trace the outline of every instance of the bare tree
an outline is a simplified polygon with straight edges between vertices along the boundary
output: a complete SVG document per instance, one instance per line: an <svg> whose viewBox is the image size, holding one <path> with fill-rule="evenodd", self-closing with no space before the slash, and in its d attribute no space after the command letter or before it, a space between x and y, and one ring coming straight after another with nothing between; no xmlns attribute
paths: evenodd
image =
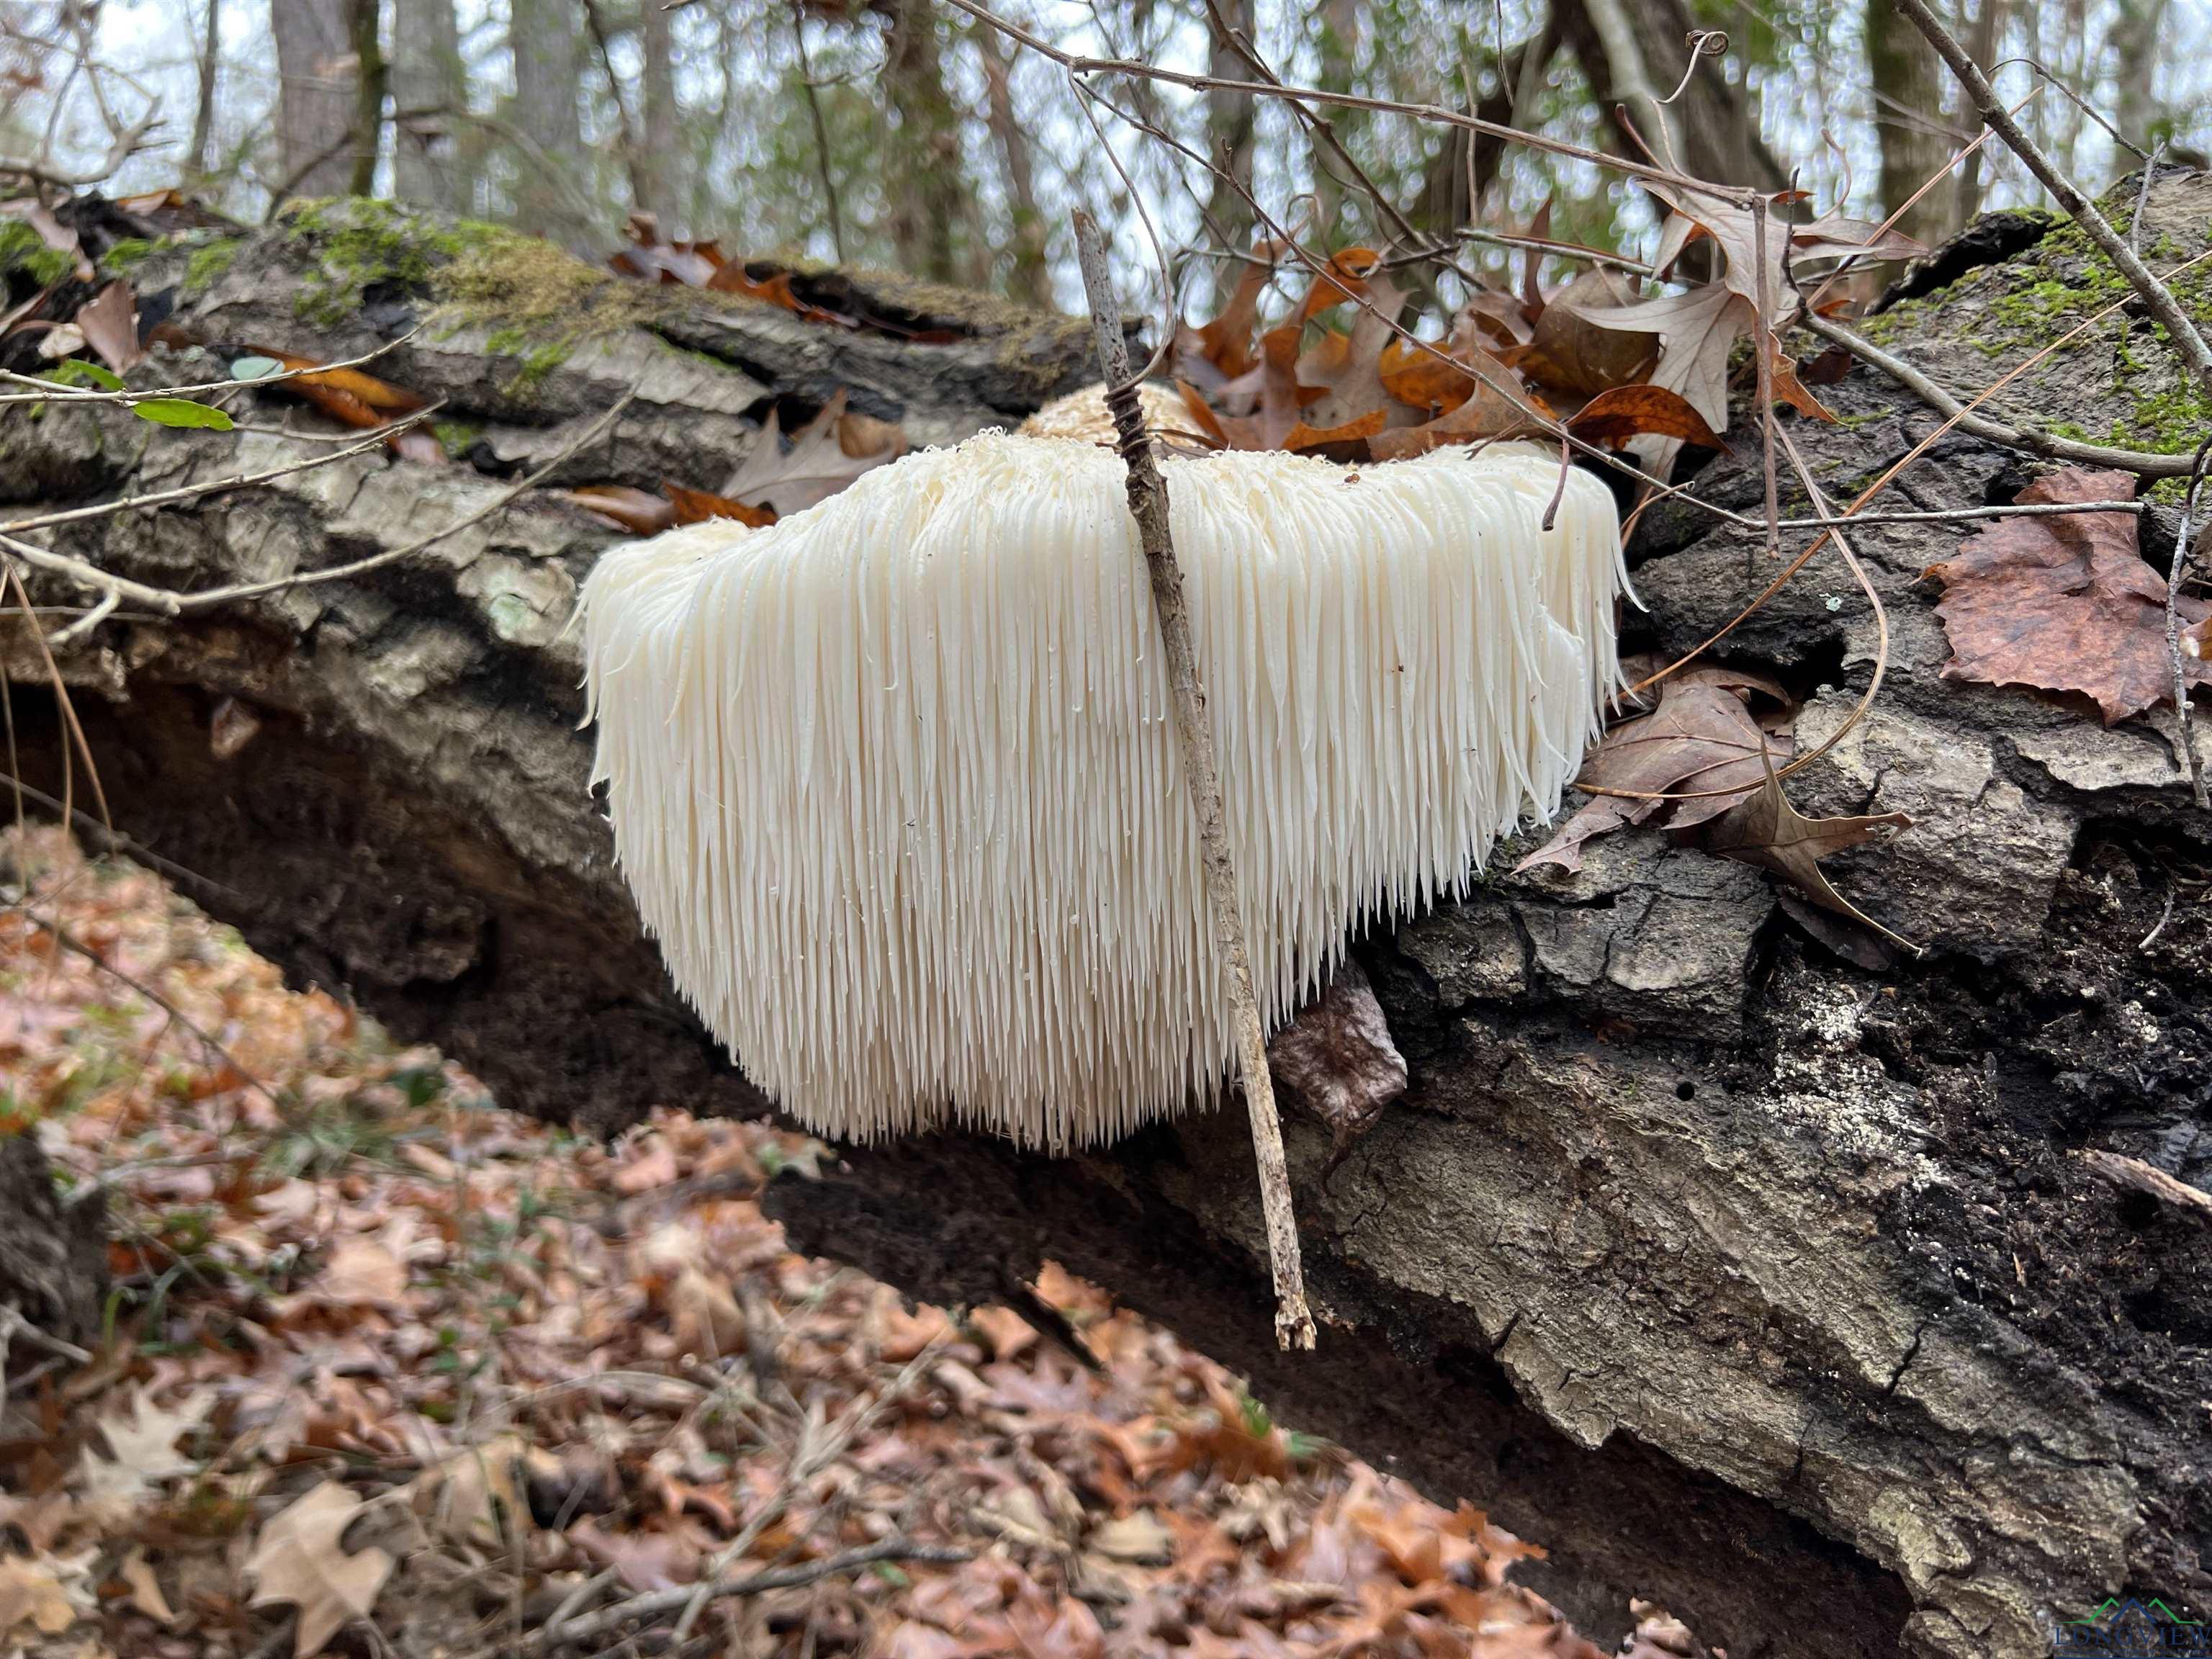
<svg viewBox="0 0 2212 1659"><path fill-rule="evenodd" d="M1896 214L1917 190L1947 169L1958 147L1943 122L1949 82L1932 47L1890 0L1866 0L1864 33L1881 155L1881 200L1886 214ZM1930 189L1899 222L1905 233L1931 243L1941 240L1954 228L1959 203L1954 190Z"/></svg>
<svg viewBox="0 0 2212 1659"><path fill-rule="evenodd" d="M352 0L270 0L270 18L279 74L278 131L280 164L279 196L322 196L345 192L354 175L353 140L356 113L356 70Z"/></svg>
<svg viewBox="0 0 2212 1659"><path fill-rule="evenodd" d="M2112 55L2117 98L2113 112L2119 130L2129 141L2148 149L2154 137L2164 136L2154 131L2164 112L2154 90L2160 36L2167 10L2167 0L2120 0L2109 38Z"/></svg>
<svg viewBox="0 0 2212 1659"><path fill-rule="evenodd" d="M453 0L395 0L390 70L395 117L393 190L399 198L451 211L469 206L462 117L466 112L466 94Z"/></svg>

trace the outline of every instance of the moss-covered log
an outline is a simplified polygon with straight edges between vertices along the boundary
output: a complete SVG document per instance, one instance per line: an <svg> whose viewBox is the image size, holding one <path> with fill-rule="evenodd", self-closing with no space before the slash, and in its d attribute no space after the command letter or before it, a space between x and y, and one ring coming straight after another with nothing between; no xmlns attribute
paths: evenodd
<svg viewBox="0 0 2212 1659"><path fill-rule="evenodd" d="M2084 1150L2113 1151L2205 1184L2212 924L2197 897L2210 827L2191 810L2166 717L2104 726L2078 706L1941 678L1947 645L1919 573L1956 548L1955 529L1891 523L1857 538L1894 629L1888 684L1872 714L1796 786L1807 810L1911 812L1901 838L1830 862L1853 898L1930 948L1923 962L1856 967L1802 934L1759 873L1640 833L1592 843L1585 869L1564 882L1505 877L1358 950L1413 1073L1409 1095L1326 1179L1327 1129L1296 1116L1287 1127L1323 1341L1316 1357L1273 1352L1249 1155L1235 1112L1057 1164L951 1137L855 1154L830 1179L778 1185L776 1201L799 1241L930 1291L971 1293L1049 1253L1244 1367L1283 1415L1492 1513L1553 1550L1533 1579L1601 1638L1621 1627L1632 1594L1664 1601L1734 1657L2027 1659L2051 1651L2045 1625L2125 1591L2212 1606L2212 1239L2197 1215L2109 1182ZM669 993L587 799L569 606L607 532L536 495L401 566L173 625L113 623L70 666L119 824L206 878L196 895L274 956L469 1063L512 1105L611 1127L663 1099L714 1112L764 1107ZM229 246L169 252L184 320L210 337L339 356L417 329L383 372L447 400L456 453L505 470L542 454L633 385L641 397L572 477L713 484L781 404L800 413L834 384L926 439L1013 416L1084 370L1075 325L988 311L922 344L676 290L627 290L511 238L375 221L401 246L356 270L332 252L351 231L320 215ZM312 568L402 542L489 498L493 478L364 459L179 510L72 526L62 545L142 579L192 586ZM73 501L267 464L296 453L285 438L158 433L125 416L57 409L0 427L0 483L15 498ZM1825 556L1730 641L1729 653L1805 699L1800 733L1834 731L1867 681L1875 635L1866 601ZM2005 265L1963 270L1890 315L1889 343L1971 392L2011 307L2031 307L2037 341L2096 298L2094 282L2044 291L2067 246L2033 240ZM1646 643L1693 644L1746 597L1747 538L1680 509L1650 514L1635 550ZM2141 444L2157 353L2124 315L2066 371L2021 392L2024 411ZM1838 495L1893 463L1934 422L1863 369L1827 392L1843 419L1799 435ZM2017 456L1953 436L1905 476L1904 498L1924 508L2002 499L2028 477ZM2203 250L2212 183L2162 183L2147 234ZM15 699L28 755L51 781L58 755L52 707L28 684ZM1699 488L1746 510L1761 496L1756 460L1716 463ZM210 742L224 698L258 717L242 750Z"/></svg>

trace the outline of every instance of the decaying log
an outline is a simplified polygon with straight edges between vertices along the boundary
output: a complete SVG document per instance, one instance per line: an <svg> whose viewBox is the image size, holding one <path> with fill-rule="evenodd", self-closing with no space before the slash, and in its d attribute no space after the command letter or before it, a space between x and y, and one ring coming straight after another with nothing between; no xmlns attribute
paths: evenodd
<svg viewBox="0 0 2212 1659"><path fill-rule="evenodd" d="M1233 1110L1059 1164L950 1136L852 1154L833 1175L772 1193L797 1242L927 1291L1049 1254L1249 1372L1280 1415L1491 1514L1553 1552L1525 1577L1606 1640L1636 1595L1666 1604L1733 1657L2027 1659L2051 1650L2041 1625L2124 1591L2212 1605L2212 1230L2075 1154L2106 1152L2205 1188L2211 932L2201 899L2207 842L2164 715L2105 727L2077 705L1940 678L1947 646L1920 571L1956 549L1955 527L1870 525L1856 538L1893 618L1890 680L1869 718L1790 788L1806 811L1911 813L1909 831L1829 861L1839 888L1929 953L1879 970L1850 964L1799 931L1760 872L1641 832L1597 840L1572 878L1509 877L1357 948L1411 1083L1328 1176L1330 1130L1308 1112L1285 1124L1322 1341L1314 1356L1274 1352L1250 1157ZM536 496L401 567L175 624L111 623L70 668L118 827L204 878L191 894L296 972L349 992L406 1036L439 1042L517 1108L613 1128L664 1100L711 1112L765 1108L674 999L633 916L589 800L569 605L607 531ZM537 366L486 318L441 336L404 271L333 330L295 311L314 253L281 231L253 239L179 313L206 333L335 356L424 325L387 367L514 465L641 381L642 397L574 477L714 486L773 405L802 415L836 382L924 439L1014 416L1082 371L1081 325L1000 317L998 333L899 343L695 296ZM500 487L477 473L366 459L191 508L76 527L58 544L146 580L193 586L315 566L406 541ZM20 500L79 501L289 456L287 439L160 433L119 415L60 409L0 426L0 487ZM1836 729L1865 683L1873 633L1865 601L1825 554L1727 647L1806 700L1800 740ZM1649 514L1635 547L1644 643L1686 648L1742 603L1747 538L1674 507ZM2033 245L1892 313L1885 339L1954 387L1987 379L1971 334L1996 331L2052 271ZM1931 428L1924 409L1863 368L1825 392L1843 419L1796 433L1831 493L1846 497ZM2101 434L2148 405L2112 363L2074 359L2019 385L2016 404ZM1907 476L1911 506L1981 505L2026 482L2018 457L1954 435ZM2212 181L2161 181L2148 236L2202 247ZM15 711L40 782L58 767L52 702L21 684ZM1758 465L1721 460L1699 482L1706 495L1755 512ZM219 755L209 722L224 697L258 715L252 742Z"/></svg>

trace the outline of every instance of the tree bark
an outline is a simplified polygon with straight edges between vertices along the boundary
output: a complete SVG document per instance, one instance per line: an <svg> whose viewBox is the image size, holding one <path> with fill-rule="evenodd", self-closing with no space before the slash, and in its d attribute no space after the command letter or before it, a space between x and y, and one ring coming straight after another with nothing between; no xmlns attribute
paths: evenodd
<svg viewBox="0 0 2212 1659"><path fill-rule="evenodd" d="M1256 112L1250 94L1216 89L1205 94L1207 158L1216 170L1210 185L1205 210L1206 235L1222 252L1248 252L1255 221L1246 197L1252 188ZM1257 23L1255 0L1208 0L1209 74L1221 80L1237 81L1251 79L1250 70L1231 38L1237 32L1253 40ZM1217 268L1216 296L1224 299L1238 281L1239 266L1225 264Z"/></svg>
<svg viewBox="0 0 2212 1659"><path fill-rule="evenodd" d="M510 120L528 147L516 160L515 219L521 228L577 251L587 245L593 228L586 222L579 198L584 161L579 104L582 67L582 26L580 7L565 0L509 0L508 43L513 63L515 90Z"/></svg>
<svg viewBox="0 0 2212 1659"><path fill-rule="evenodd" d="M883 92L897 124L885 145L884 159L888 228L902 268L932 280L951 283L958 274L959 230L967 217L972 193L965 176L957 114L945 83L935 11L928 0L879 0L888 19Z"/></svg>
<svg viewBox="0 0 2212 1659"><path fill-rule="evenodd" d="M1788 176L1761 139L1755 94L1725 59L1702 59L1678 99L1662 106L1688 63L1687 35L1698 26L1683 0L1557 0L1553 18L1607 111L1623 153L1644 160L1645 144L1662 149L1660 161L1717 184L1778 189Z"/></svg>
<svg viewBox="0 0 2212 1659"><path fill-rule="evenodd" d="M655 216L665 235L676 235L683 218L685 163L676 90L672 15L659 0L645 0L641 23L641 120L647 179L646 195L641 205Z"/></svg>
<svg viewBox="0 0 2212 1659"><path fill-rule="evenodd" d="M397 118L394 129L394 193L398 199L449 212L465 211L471 206L467 157L475 147L465 119L469 109L453 0L395 0L390 66L391 90Z"/></svg>
<svg viewBox="0 0 2212 1659"><path fill-rule="evenodd" d="M1012 234L1008 240L1012 263L1006 287L1009 295L1019 302L1043 308L1051 305L1048 228L1036 196L1032 155L1027 133L1012 104L1012 78L1014 64L1010 48L994 29L979 27L973 34L981 58L986 78L989 125L1006 178Z"/></svg>
<svg viewBox="0 0 2212 1659"><path fill-rule="evenodd" d="M381 0L350 0L356 88L349 193L358 196L374 195L380 155L385 100L388 83L388 68L380 40Z"/></svg>
<svg viewBox="0 0 2212 1659"><path fill-rule="evenodd" d="M1921 572L1956 549L1958 528L1891 523L1857 538L1893 631L1883 695L1826 762L1790 785L1808 812L1909 811L1911 830L1828 861L1840 889L1929 948L1925 960L1857 967L1802 934L1763 874L1639 830L1596 842L1572 878L1512 877L1510 848L1474 893L1355 945L1411 1075L1408 1093L1335 1167L1328 1127L1299 1112L1284 1124L1323 1340L1316 1355L1274 1352L1249 1150L1236 1113L1194 1117L1091 1156L1052 1162L956 1135L853 1150L825 1177L770 1188L793 1243L931 1294L1052 1256L1242 1367L1281 1419L1330 1437L1548 1547L1523 1577L1607 1643L1637 1595L1665 1604L1737 1659L2045 1659L2045 1626L2123 1593L2212 1603L2212 1235L2196 1211L2110 1180L2113 1153L2199 1189L2212 1182L2212 919L2188 875L2212 855L2163 717L2109 726L2057 699L1945 680L1946 641ZM66 665L119 828L199 873L192 896L295 972L349 992L405 1038L437 1042L513 1107L611 1130L660 1102L730 1113L767 1107L687 1015L637 924L587 791L572 599L609 532L536 495L403 566L173 624L114 623ZM963 337L925 344L678 295L666 311L526 377L493 349L497 319L416 334L376 368L477 427L488 465L544 453L626 389L639 399L563 481L714 483L748 452L762 406L817 403L836 386L927 442L1002 422L1089 371L1083 327L994 307L925 315ZM190 586L316 567L414 538L501 489L496 479L367 458L173 511L71 526L58 545L143 580ZM0 422L0 496L71 502L228 475L300 453L282 436L161 432L124 414L60 406ZM1729 659L1792 690L1801 742L1838 729L1870 672L1874 622L1841 572L1818 562L1731 637ZM402 308L318 331L295 303L322 251L284 228L252 238L222 280L179 306L180 327L335 358L408 331ZM1674 502L1640 520L1633 645L1681 650L1739 607L1746 538ZM2029 249L2008 265L1963 271L1897 315L1888 344L1955 385L1976 384L2021 294L2083 288L2078 253ZM1840 479L1872 477L1934 428L1927 412L1862 369L1823 392L1843 419L1800 433L1811 466ZM1976 506L2019 488L2018 458L1956 433L1908 476L1916 506ZM2008 391L2101 431L2145 400L2069 361L2021 377ZM33 782L53 780L59 727L39 667L18 653L15 711ZM2145 234L2204 247L2212 179L2174 176L2153 190ZM1763 489L1751 455L1717 462L1696 481L1714 500L1748 508ZM241 751L217 753L207 722L222 696L254 708L261 731ZM182 253L138 268L142 295L182 274ZM836 309L893 304L858 280ZM161 366L196 379L223 361L212 353Z"/></svg>
<svg viewBox="0 0 2212 1659"><path fill-rule="evenodd" d="M345 193L353 176L352 137L357 112L352 0L270 0L270 17L279 74L279 196L316 197Z"/></svg>
<svg viewBox="0 0 2212 1659"><path fill-rule="evenodd" d="M1944 126L1950 82L1933 48L1891 0L1866 0L1863 25L1881 158L1880 197L1886 215L1894 215L1923 185L1932 185L1899 222L1900 229L1933 246L1955 229L1956 192L1941 179L1958 147Z"/></svg>
<svg viewBox="0 0 2212 1659"><path fill-rule="evenodd" d="M221 39L221 0L204 0L202 40L195 62L196 91L193 123L185 163L186 175L192 179L204 179L208 173L220 61Z"/></svg>

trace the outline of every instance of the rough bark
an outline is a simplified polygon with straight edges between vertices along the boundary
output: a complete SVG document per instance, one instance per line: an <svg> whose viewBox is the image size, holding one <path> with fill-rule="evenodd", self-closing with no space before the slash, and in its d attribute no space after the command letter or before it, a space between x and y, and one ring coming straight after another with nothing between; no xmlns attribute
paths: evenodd
<svg viewBox="0 0 2212 1659"><path fill-rule="evenodd" d="M572 248L582 248L592 233L579 196L583 154L579 103L583 51L581 8L565 0L509 0L508 40L515 85L510 124L524 141L524 152L515 158L515 219L525 229Z"/></svg>
<svg viewBox="0 0 2212 1659"><path fill-rule="evenodd" d="M351 137L356 116L356 80L351 68L353 9L349 0L271 0L270 18L279 76L278 139L281 168L279 195L315 197L342 193L347 189L353 170Z"/></svg>
<svg viewBox="0 0 2212 1659"><path fill-rule="evenodd" d="M1932 46L1891 0L1866 0L1863 27L1879 147L1881 203L1886 213L1894 215L1917 191L1949 167L1956 147L1943 122L1949 80ZM1952 215L1959 203L1954 191L1938 183L1899 222L1903 231L1933 246L1955 228Z"/></svg>
<svg viewBox="0 0 2212 1659"><path fill-rule="evenodd" d="M882 90L897 123L884 143L883 161L887 225L901 267L932 280L949 283L957 277L961 228L968 216L971 194L963 161L958 114L945 85L935 8L927 0L878 0L888 20Z"/></svg>
<svg viewBox="0 0 2212 1659"><path fill-rule="evenodd" d="M389 73L394 111L394 192L400 199L445 211L460 211L471 205L463 148L467 102L454 0L394 0Z"/></svg>
<svg viewBox="0 0 2212 1659"><path fill-rule="evenodd" d="M1762 874L1639 832L1600 842L1571 879L1506 877L1356 947L1410 1073L1409 1091L1324 1178L1329 1130L1300 1112L1285 1123L1322 1344L1314 1356L1274 1352L1249 1146L1233 1110L1155 1130L1100 1156L1051 1162L951 1135L849 1152L830 1177L771 1189L795 1241L929 1292L1054 1256L1245 1368L1280 1416L1488 1511L1552 1550L1527 1578L1607 1640L1635 1594L1666 1603L1735 1659L2040 1659L2045 1621L2129 1591L2200 1609L2212 1600L2212 1237L2197 1212L2110 1179L2111 1152L2206 1186L2212 924L2191 884L2212 832L2191 806L2165 719L2103 725L2057 700L1942 680L1945 641L1919 572L1956 548L1955 529L1870 526L1858 541L1894 629L1888 682L1871 715L1794 786L1806 811L1911 811L1916 824L1891 844L1830 860L1850 896L1929 947L1923 962L1854 967L1800 933ZM195 896L295 971L348 989L406 1036L440 1042L515 1107L611 1128L664 1100L711 1112L765 1107L671 994L586 801L569 605L606 533L538 496L400 568L173 627L112 626L72 672L119 826L208 878ZM481 331L425 330L384 371L484 423L489 452L511 459L640 379L645 395L575 477L713 483L772 403L817 401L833 382L932 439L1001 419L1084 370L1080 327L1030 322L945 344L902 344L685 295L673 311L520 386ZM199 585L325 563L402 541L486 496L490 481L377 459L173 513L79 526L63 544L145 579ZM0 489L70 501L271 462L284 440L157 432L125 418L57 410L0 428ZM1776 676L1805 699L1801 735L1840 724L1870 670L1872 619L1841 569L1822 558L1734 638L1730 659ZM1646 514L1635 551L1644 613L1631 643L1692 644L1745 597L1743 540L1679 507ZM2078 281L2033 250L1903 307L1887 341L1963 386L1987 378L1974 338L2002 330L2022 295ZM348 351L374 330L309 336L292 302L314 254L269 235L179 315L213 335ZM1902 455L1933 421L1863 370L1825 392L1844 420L1799 434L1824 483L1844 493ZM1918 506L1985 502L2025 482L2015 457L1953 436L1907 476ZM2142 391L2076 360L2017 384L2094 430L2136 422ZM2162 181L2147 233L2202 247L2212 180ZM260 711L260 735L227 759L210 747L209 710L224 695ZM1756 457L1711 468L1705 492L1749 510L1762 495ZM28 684L15 702L33 764L53 765L52 711Z"/></svg>
<svg viewBox="0 0 2212 1659"><path fill-rule="evenodd" d="M1699 25L1683 0L1559 0L1553 17L1619 133L1620 152L1641 159L1646 144L1662 149L1661 160L1698 177L1729 185L1779 188L1787 176L1761 138L1755 92L1742 80L1741 66L1727 59L1702 61L1679 99L1663 106L1657 101L1670 95L1688 62L1687 35ZM1642 142L1622 127L1619 111L1624 106Z"/></svg>
<svg viewBox="0 0 2212 1659"><path fill-rule="evenodd" d="M1218 88L1205 94L1207 156L1215 171L1209 185L1205 215L1207 235L1219 248L1235 253L1248 251L1254 218L1246 198L1252 187L1257 112L1250 94ZM1250 79L1250 67L1237 50L1234 38L1237 33L1256 45L1256 9L1253 0L1210 0L1206 9L1210 75L1224 82ZM1235 287L1238 273L1233 265L1224 265L1216 272L1216 293L1224 298Z"/></svg>
<svg viewBox="0 0 2212 1659"><path fill-rule="evenodd" d="M18 1133L0 1139L0 1308L10 1309L45 1334L82 1347L100 1340L107 1285L105 1194L96 1188L71 1198L63 1195L33 1135ZM39 1350L26 1343L19 1352L12 1339L0 1339L0 1369L20 1371L39 1357Z"/></svg>

